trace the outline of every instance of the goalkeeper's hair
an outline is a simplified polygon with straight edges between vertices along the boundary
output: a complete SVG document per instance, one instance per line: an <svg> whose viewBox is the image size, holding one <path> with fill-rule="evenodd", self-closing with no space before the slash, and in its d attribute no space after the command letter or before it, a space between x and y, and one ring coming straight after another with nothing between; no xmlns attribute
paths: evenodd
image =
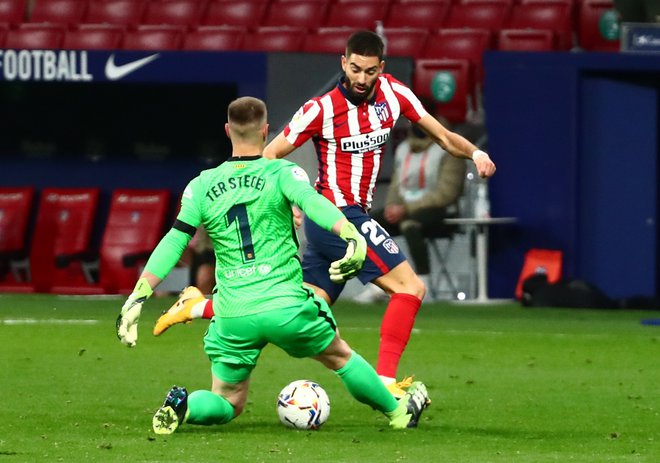
<svg viewBox="0 0 660 463"><path fill-rule="evenodd" d="M381 38L374 32L367 30L361 30L352 34L347 41L345 56L348 57L352 54L356 54L364 56L374 56L378 57L379 61L383 61L384 49L384 44Z"/></svg>
<svg viewBox="0 0 660 463"><path fill-rule="evenodd" d="M254 135L259 135L267 121L267 111L266 104L260 99L253 97L241 97L231 102L228 107L228 121L233 132L241 138L249 138Z"/></svg>

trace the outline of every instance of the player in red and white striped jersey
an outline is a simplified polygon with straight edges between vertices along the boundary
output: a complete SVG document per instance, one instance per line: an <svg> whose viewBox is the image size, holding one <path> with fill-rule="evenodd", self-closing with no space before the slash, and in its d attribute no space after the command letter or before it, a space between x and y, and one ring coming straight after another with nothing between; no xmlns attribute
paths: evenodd
<svg viewBox="0 0 660 463"><path fill-rule="evenodd" d="M265 149L263 155L268 158L282 158L310 139L315 145L319 163L316 189L341 209L364 235L369 246L367 259L359 277L363 283L373 282L391 297L382 322L377 372L396 396L404 393L397 387L396 379L397 368L413 327L416 314L427 289L396 244L382 227L368 215L380 166L385 144L396 121L402 115L425 131L451 155L473 160L480 176L489 177L495 173L495 165L489 156L459 134L449 131L428 113L412 91L389 74L384 74L383 43L379 36L369 31L359 31L350 36L341 64L344 74L335 88L324 95L307 101L295 114L285 129ZM330 263L344 256L345 243L306 219L305 230L308 243L303 259L304 281L329 303L335 302L344 287L329 280L328 270ZM197 297L188 297L184 292L176 305L158 321L153 334L159 334L173 324L189 320L190 307L196 306L193 317L201 315L202 302Z"/></svg>
<svg viewBox="0 0 660 463"><path fill-rule="evenodd" d="M344 74L337 87L324 95L310 100L301 107L284 130L266 148L264 156L274 158L285 156L311 138L314 143L319 161L316 189L337 205L366 237L369 245L368 259L359 277L363 283L371 281L381 288L391 297L381 327L381 341L377 371L386 383L394 382L399 361L408 341L415 317L426 291L425 287L387 232L368 215L386 141L398 117L404 116L426 132L451 155L474 160L479 175L486 178L494 174L495 166L490 157L460 135L450 131L428 113L412 91L389 74L384 74L383 45L377 34L361 30L350 37L341 63ZM316 292L332 304L344 287L331 283L326 275L328 266L340 249L340 244L306 219L305 228L308 244L303 260L305 282L313 286Z"/></svg>

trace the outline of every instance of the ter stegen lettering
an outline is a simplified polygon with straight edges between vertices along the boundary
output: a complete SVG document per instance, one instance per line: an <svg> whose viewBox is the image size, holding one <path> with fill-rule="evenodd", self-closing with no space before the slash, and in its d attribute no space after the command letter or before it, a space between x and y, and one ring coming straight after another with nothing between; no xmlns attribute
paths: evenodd
<svg viewBox="0 0 660 463"><path fill-rule="evenodd" d="M243 175L235 177L230 177L226 182L221 181L210 187L206 194L206 197L213 201L219 198L228 190L233 190L239 188L252 188L261 191L264 189L265 181L262 177L251 175Z"/></svg>

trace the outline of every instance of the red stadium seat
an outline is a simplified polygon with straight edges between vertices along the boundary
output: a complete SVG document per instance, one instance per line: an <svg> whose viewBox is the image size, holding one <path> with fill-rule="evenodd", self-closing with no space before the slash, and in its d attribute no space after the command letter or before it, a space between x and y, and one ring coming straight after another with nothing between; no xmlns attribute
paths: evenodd
<svg viewBox="0 0 660 463"><path fill-rule="evenodd" d="M128 50L180 50L185 30L184 26L156 25L140 25L134 30L130 30L125 33L121 48Z"/></svg>
<svg viewBox="0 0 660 463"><path fill-rule="evenodd" d="M42 191L30 255L30 268L35 292L52 292L76 294L98 293L99 289L84 270L83 261L91 255L91 238L97 210L99 195L99 188L47 188Z"/></svg>
<svg viewBox="0 0 660 463"><path fill-rule="evenodd" d="M242 0L234 1L211 1L208 6L207 11L203 18L202 23L205 25L221 25L242 26L250 28L255 28L261 25L268 6L268 1Z"/></svg>
<svg viewBox="0 0 660 463"><path fill-rule="evenodd" d="M12 25L22 23L26 18L26 0L0 0L0 23L6 23Z"/></svg>
<svg viewBox="0 0 660 463"><path fill-rule="evenodd" d="M538 29L553 30L556 37L556 47L560 50L570 50L573 46L573 31L572 0L520 0L521 3L515 4L512 10L510 19L505 28L518 29Z"/></svg>
<svg viewBox="0 0 660 463"><path fill-rule="evenodd" d="M121 43L126 29L124 26L111 24L80 24L77 28L67 31L64 39L62 47L66 49L81 50L113 50L121 48Z"/></svg>
<svg viewBox="0 0 660 463"><path fill-rule="evenodd" d="M384 23L385 27L396 28L408 27L417 28L425 28L430 30L442 26L449 11L451 4L451 0L437 0L433 1L423 0L400 1L392 3L387 17Z"/></svg>
<svg viewBox="0 0 660 463"><path fill-rule="evenodd" d="M84 23L101 23L120 24L128 26L134 26L141 23L147 3L146 1L140 0L98 0L89 2L88 10L84 18Z"/></svg>
<svg viewBox="0 0 660 463"><path fill-rule="evenodd" d="M40 0L35 3L30 19L31 22L48 22L65 24L70 26L80 23L87 8L87 0Z"/></svg>
<svg viewBox="0 0 660 463"><path fill-rule="evenodd" d="M100 253L100 283L106 293L130 293L139 275L141 265L143 265L164 234L170 203L170 190L150 190L118 189L113 192L108 218L102 238Z"/></svg>
<svg viewBox="0 0 660 463"><path fill-rule="evenodd" d="M438 58L465 59L469 60L473 69L472 74L478 83L483 82L483 62L482 57L484 51L491 48L491 35L488 30L480 29L441 29L432 34L429 38L422 54L423 58L437 59Z"/></svg>
<svg viewBox="0 0 660 463"><path fill-rule="evenodd" d="M553 31L549 30L531 29L503 29L498 33L497 49L503 51L551 51L555 50L554 39L555 39Z"/></svg>
<svg viewBox="0 0 660 463"><path fill-rule="evenodd" d="M582 0L579 10L578 43L581 48L588 51L605 51L612 52L620 50L620 42L618 34L614 27L618 20L612 0ZM611 24L609 29L604 25ZM607 15L610 15L609 21Z"/></svg>
<svg viewBox="0 0 660 463"><path fill-rule="evenodd" d="M356 28L347 28L341 27L339 28L320 28L315 31L308 33L303 44L303 51L311 53L331 53L339 56L345 53L347 39L351 34L355 32Z"/></svg>
<svg viewBox="0 0 660 463"><path fill-rule="evenodd" d="M9 28L4 25L0 25L0 49L5 47L6 36Z"/></svg>
<svg viewBox="0 0 660 463"><path fill-rule="evenodd" d="M405 56L415 58L420 56L424 48L429 34L426 29L396 28L384 28L384 33L387 41L386 56Z"/></svg>
<svg viewBox="0 0 660 463"><path fill-rule="evenodd" d="M148 3L142 23L145 24L165 24L178 25L192 27L198 25L201 21L202 14L205 12L206 2L198 0L156 0Z"/></svg>
<svg viewBox="0 0 660 463"><path fill-rule="evenodd" d="M328 11L328 4L312 0L303 1L281 0L275 0L270 3L269 8L262 25L267 26L277 26L304 27L308 29L315 29L323 25Z"/></svg>
<svg viewBox="0 0 660 463"><path fill-rule="evenodd" d="M380 0L338 0L330 5L330 9L325 24L326 27L348 27L368 29L374 30L376 21L384 21L387 16L389 2Z"/></svg>
<svg viewBox="0 0 660 463"><path fill-rule="evenodd" d="M5 43L5 47L11 49L57 49L61 47L65 32L65 26L60 24L42 23L24 23L19 25L16 29L10 29L7 33Z"/></svg>
<svg viewBox="0 0 660 463"><path fill-rule="evenodd" d="M221 51L228 51L241 50L247 32L247 28L238 26L199 26L186 34L182 47L183 50L198 50Z"/></svg>
<svg viewBox="0 0 660 463"><path fill-rule="evenodd" d="M451 122L460 123L466 120L470 106L469 101L470 94L471 70L470 63L463 59L417 59L415 63L415 70L413 82L413 89L420 98L434 102L434 108L427 108L437 115L441 115Z"/></svg>
<svg viewBox="0 0 660 463"><path fill-rule="evenodd" d="M246 35L243 45L243 50L249 51L290 52L301 52L307 31L303 28L273 27L258 27L254 33Z"/></svg>
<svg viewBox="0 0 660 463"><path fill-rule="evenodd" d="M28 241L28 227L32 209L34 194L34 189L30 187L0 187L0 292L28 292L33 290L30 280L28 257L29 246Z"/></svg>
<svg viewBox="0 0 660 463"><path fill-rule="evenodd" d="M511 11L511 0L463 0L450 9L449 14L444 24L446 28L465 28L486 29L494 33L500 30L508 19Z"/></svg>

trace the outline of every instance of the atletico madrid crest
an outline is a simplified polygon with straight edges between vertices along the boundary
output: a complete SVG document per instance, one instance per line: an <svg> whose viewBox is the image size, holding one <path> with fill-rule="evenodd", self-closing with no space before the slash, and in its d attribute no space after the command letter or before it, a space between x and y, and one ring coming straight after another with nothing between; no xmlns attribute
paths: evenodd
<svg viewBox="0 0 660 463"><path fill-rule="evenodd" d="M376 103L375 102L374 107L375 111L378 118L381 122L386 122L390 117L390 113L388 104L385 100L384 102Z"/></svg>

